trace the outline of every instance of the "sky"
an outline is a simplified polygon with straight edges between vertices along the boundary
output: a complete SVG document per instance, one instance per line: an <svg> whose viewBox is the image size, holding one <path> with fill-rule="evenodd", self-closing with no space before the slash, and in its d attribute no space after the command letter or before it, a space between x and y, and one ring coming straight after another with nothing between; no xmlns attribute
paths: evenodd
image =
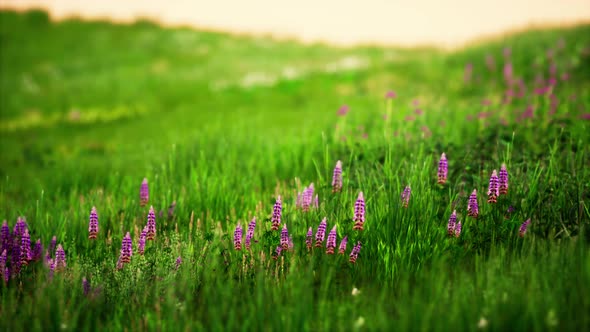
<svg viewBox="0 0 590 332"><path fill-rule="evenodd" d="M86 18L104 18L127 22L140 17L148 17L166 25L184 25L233 32L272 35L278 37L294 37L305 42L321 41L342 45L368 43L407 46L430 44L445 47L459 46L474 40L528 27L546 25L568 25L579 22L590 22L590 0L389 0L169 0L165 1L133 0L1 0L0 7L19 8L41 7L49 10L52 18L60 19L74 15Z"/></svg>

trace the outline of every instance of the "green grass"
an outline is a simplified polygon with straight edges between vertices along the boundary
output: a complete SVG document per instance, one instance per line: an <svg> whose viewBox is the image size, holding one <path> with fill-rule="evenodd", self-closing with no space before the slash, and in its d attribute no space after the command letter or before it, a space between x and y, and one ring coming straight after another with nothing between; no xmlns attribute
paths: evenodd
<svg viewBox="0 0 590 332"><path fill-rule="evenodd" d="M168 330L172 331L293 330L347 331L354 330L468 330L573 331L588 330L590 305L590 214L590 121L583 119L590 106L590 26L531 31L453 51L367 47L340 48L184 29L163 29L147 21L128 25L71 20L54 24L40 11L18 13L4 11L0 13L0 213L12 228L18 216L26 216L33 243L39 237L46 248L54 234L65 249L68 268L50 277L47 265L34 261L0 288L0 330ZM349 235L347 256L325 254L324 250L306 251L304 238L309 226L315 228L327 216L329 230L338 224L338 240ZM550 97L533 95L532 84L539 71L548 76L546 51L554 48L558 74L569 72L570 80L559 82L553 91L559 102L553 115ZM137 241L149 208L139 206L139 185L145 176L150 182L150 204L158 211L156 240L148 242L144 256L137 254ZM527 83L527 95L503 105L502 48L511 47L515 74ZM271 259L280 237L269 229L275 196L283 196L283 218L294 240L294 250ZM510 192L495 204L485 203L489 175L506 162L510 176ZM258 221L252 252L233 250L233 230L239 221L244 227L254 215ZM319 208L306 213L294 208L297 193L313 181L320 198ZM359 190L365 193L367 216L364 232L352 231L353 208ZM133 237L135 256L123 270L115 270L122 239L127 231ZM443 151L449 159L449 183L436 185L437 161ZM98 240L88 241L88 215L93 205L98 209L100 228ZM458 239L446 236L447 220L455 208L464 230ZM332 194L332 171L337 159L343 162L344 191ZM481 215L476 219L466 217L467 197L477 188ZM348 262L348 252L357 240L363 243L356 265ZM399 194L408 183L413 190L408 208L403 208ZM463 79L466 63L473 63L473 81L466 83ZM523 239L517 235L522 221L533 221ZM490 72L484 63L487 54L495 56L496 69ZM533 119L518 119L528 105L535 107ZM85 276L92 285L91 296L83 295L82 280ZM343 103L351 108L345 117L335 115ZM383 95L392 88L398 97L386 102ZM177 203L173 216L165 216L172 201ZM425 114L415 114L414 98ZM389 103L392 119L383 121ZM178 255L183 261L178 271L174 266Z"/></svg>

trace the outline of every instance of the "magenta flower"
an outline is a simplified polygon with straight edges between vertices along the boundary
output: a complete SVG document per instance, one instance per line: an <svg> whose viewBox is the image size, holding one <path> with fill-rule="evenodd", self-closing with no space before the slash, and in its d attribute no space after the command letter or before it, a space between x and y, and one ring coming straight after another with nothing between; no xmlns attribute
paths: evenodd
<svg viewBox="0 0 590 332"><path fill-rule="evenodd" d="M353 221L354 223L353 230L361 230L361 232L364 228L365 216L365 202L363 194L363 192L359 192L357 199L354 206L354 216Z"/></svg>
<svg viewBox="0 0 590 332"><path fill-rule="evenodd" d="M506 82L508 85L512 84L513 80L513 68L511 63L509 62L507 62L504 67L503 72L504 78Z"/></svg>
<svg viewBox="0 0 590 332"><path fill-rule="evenodd" d="M327 247L326 253L329 254L334 254L336 246L337 237L337 233L336 231L337 227L335 224L328 236L327 243L326 247Z"/></svg>
<svg viewBox="0 0 590 332"><path fill-rule="evenodd" d="M319 197L317 193L314 198L313 205L314 208L317 209L319 208Z"/></svg>
<svg viewBox="0 0 590 332"><path fill-rule="evenodd" d="M95 207L92 207L89 218L89 234L88 238L91 239L96 239L99 229L97 212Z"/></svg>
<svg viewBox="0 0 590 332"><path fill-rule="evenodd" d="M280 244L282 248L282 249L287 250L289 246L289 236L287 226L285 223L283 226L282 232L281 230Z"/></svg>
<svg viewBox="0 0 590 332"><path fill-rule="evenodd" d="M388 91L385 95L386 100L387 99L391 99L396 98L396 93L393 91L392 90Z"/></svg>
<svg viewBox="0 0 590 332"><path fill-rule="evenodd" d="M235 229L234 234L234 246L235 250L241 250L242 248L242 228L240 223L239 222Z"/></svg>
<svg viewBox="0 0 590 332"><path fill-rule="evenodd" d="M454 210L451 215L448 222L447 231L449 236L453 236L455 235L456 221L457 217L456 216L456 210Z"/></svg>
<svg viewBox="0 0 590 332"><path fill-rule="evenodd" d="M317 230L315 237L316 243L315 242L315 247L322 247L323 242L325 237L325 234L327 226L327 219L325 216L322 221L320 223Z"/></svg>
<svg viewBox="0 0 590 332"><path fill-rule="evenodd" d="M39 238L36 242L32 252L32 256L31 260L36 261L38 261L42 259L43 253L43 247L40 239Z"/></svg>
<svg viewBox="0 0 590 332"><path fill-rule="evenodd" d="M57 247L55 255L55 270L60 271L64 270L66 267L66 259L65 252L61 244L60 243Z"/></svg>
<svg viewBox="0 0 590 332"><path fill-rule="evenodd" d="M487 195L488 193L488 198L487 202L490 203L495 203L497 202L497 198L499 195L499 181L498 177L497 172L496 170L493 170L492 174L489 181L489 185Z"/></svg>
<svg viewBox="0 0 590 332"><path fill-rule="evenodd" d="M248 225L247 234L246 232L245 246L247 250L250 250L251 246L251 241L254 235L254 233L256 225L256 217L253 217L253 218L249 224Z"/></svg>
<svg viewBox="0 0 590 332"><path fill-rule="evenodd" d="M138 244L138 253L141 255L143 255L145 250L146 239L147 235L147 225L142 231L139 237Z"/></svg>
<svg viewBox="0 0 590 332"><path fill-rule="evenodd" d="M309 227L308 231L306 235L306 246L309 251L312 247L313 239L313 232L312 227Z"/></svg>
<svg viewBox="0 0 590 332"><path fill-rule="evenodd" d="M21 266L24 265L28 265L28 262L32 259L31 250L30 237L28 229L26 229L21 238L20 259Z"/></svg>
<svg viewBox="0 0 590 332"><path fill-rule="evenodd" d="M156 235L156 217L155 212L153 206L150 206L150 210L149 210L147 218L146 233L146 239L149 240L154 240L154 239Z"/></svg>
<svg viewBox="0 0 590 332"><path fill-rule="evenodd" d="M0 229L0 251L4 251L5 250L10 251L12 242L11 232L7 222L5 219Z"/></svg>
<svg viewBox="0 0 590 332"><path fill-rule="evenodd" d="M346 250L347 244L347 242L348 240L346 235L341 241L340 246L339 244L339 249L338 253L340 254L344 254Z"/></svg>
<svg viewBox="0 0 590 332"><path fill-rule="evenodd" d="M296 205L296 209L299 209L303 207L303 195L302 193L298 193L297 195L296 202L295 207Z"/></svg>
<svg viewBox="0 0 590 332"><path fill-rule="evenodd" d="M505 164L504 162L501 166L499 174L499 186L498 191L499 195L506 195L508 192L508 174L507 169Z"/></svg>
<svg viewBox="0 0 590 332"><path fill-rule="evenodd" d="M349 109L350 108L346 105L342 105L339 109L337 113L338 116L344 116L348 113Z"/></svg>
<svg viewBox="0 0 590 332"><path fill-rule="evenodd" d="M132 242L129 231L127 232L122 241L122 244L120 253L120 257L119 259L122 264L130 263L131 262L132 250Z"/></svg>
<svg viewBox="0 0 590 332"><path fill-rule="evenodd" d="M85 276L84 278L83 276L82 282L83 290L83 294L86 296L88 296L90 292L90 284Z"/></svg>
<svg viewBox="0 0 590 332"><path fill-rule="evenodd" d="M335 167L333 172L332 187L333 187L332 192L341 192L343 183L342 178L342 164L340 160L338 160Z"/></svg>
<svg viewBox="0 0 590 332"><path fill-rule="evenodd" d="M349 257L349 261L352 263L355 263L358 258L358 254L360 253L361 245L360 240L353 248Z"/></svg>
<svg viewBox="0 0 590 332"><path fill-rule="evenodd" d="M278 259L279 255L280 257L283 250L282 246L278 245L280 246L277 246L275 250L275 254L273 255L273 259Z"/></svg>
<svg viewBox="0 0 590 332"><path fill-rule="evenodd" d="M447 154L443 153L442 154L439 161L437 175L439 184L445 184L447 180L448 172L448 165L446 155Z"/></svg>
<svg viewBox="0 0 590 332"><path fill-rule="evenodd" d="M140 189L140 206L146 206L149 200L149 191L148 182L147 178L144 178L141 184Z"/></svg>
<svg viewBox="0 0 590 332"><path fill-rule="evenodd" d="M14 238L20 238L28 228L24 217L18 217L14 228L13 235Z"/></svg>
<svg viewBox="0 0 590 332"><path fill-rule="evenodd" d="M476 218L478 217L479 213L477 198L477 192L475 188L469 198L467 212L468 210L468 216L470 216Z"/></svg>
<svg viewBox="0 0 590 332"><path fill-rule="evenodd" d="M302 204L302 208L304 212L310 211L309 210L312 204L312 201L314 193L314 185L312 182L304 191L302 200L303 200Z"/></svg>
<svg viewBox="0 0 590 332"><path fill-rule="evenodd" d="M273 212L271 220L272 224L271 226L271 230L277 230L280 228L282 212L282 203L280 194L277 198L275 203L273 207Z"/></svg>
<svg viewBox="0 0 590 332"><path fill-rule="evenodd" d="M527 231L529 224L530 226L531 220L529 219L522 223L519 229L519 235L521 238L524 237L524 236Z"/></svg>
<svg viewBox="0 0 590 332"><path fill-rule="evenodd" d="M460 235L462 230L462 226L460 221L456 224L455 229L455 236L457 239Z"/></svg>
<svg viewBox="0 0 590 332"><path fill-rule="evenodd" d="M175 263L175 270L178 270L182 263L182 259L180 255L179 255L176 260Z"/></svg>
<svg viewBox="0 0 590 332"><path fill-rule="evenodd" d="M409 185L408 186L407 185L401 195L402 203L404 208L407 208L409 204L411 193L411 189Z"/></svg>

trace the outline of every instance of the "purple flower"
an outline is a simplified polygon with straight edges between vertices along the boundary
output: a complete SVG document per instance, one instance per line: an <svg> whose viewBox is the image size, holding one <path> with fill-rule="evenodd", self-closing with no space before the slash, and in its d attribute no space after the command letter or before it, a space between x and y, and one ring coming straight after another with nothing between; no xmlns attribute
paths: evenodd
<svg viewBox="0 0 590 332"><path fill-rule="evenodd" d="M353 221L354 223L353 230L361 230L361 232L364 228L365 216L365 202L363 194L363 192L359 192L357 199L354 206L354 214Z"/></svg>
<svg viewBox="0 0 590 332"><path fill-rule="evenodd" d="M505 164L504 162L501 166L499 174L499 187L498 189L499 195L506 195L508 192L508 174L507 169Z"/></svg>
<svg viewBox="0 0 590 332"><path fill-rule="evenodd" d="M0 276L4 276L3 275L7 270L6 266L7 260L7 251L5 248L2 252L2 253L0 256Z"/></svg>
<svg viewBox="0 0 590 332"><path fill-rule="evenodd" d="M87 277L83 277L82 282L83 290L83 294L86 296L88 296L90 292L90 284L86 278Z"/></svg>
<svg viewBox="0 0 590 332"><path fill-rule="evenodd" d="M10 271L8 267L4 268L3 276L5 284L6 282L7 284L10 278Z"/></svg>
<svg viewBox="0 0 590 332"><path fill-rule="evenodd" d="M509 62L507 62L504 67L503 72L504 78L507 84L510 85L512 84L513 80L513 68L511 63Z"/></svg>
<svg viewBox="0 0 590 332"><path fill-rule="evenodd" d="M14 238L20 238L28 228L25 220L24 217L18 217L15 225L13 234Z"/></svg>
<svg viewBox="0 0 590 332"><path fill-rule="evenodd" d="M43 253L43 246L40 239L38 239L35 244L34 248L33 248L31 260L36 261L38 261L42 259Z"/></svg>
<svg viewBox="0 0 590 332"><path fill-rule="evenodd" d="M256 217L253 217L253 218L249 224L248 225L247 234L246 232L245 246L247 250L250 250L251 246L251 241L254 235L254 233L256 225Z"/></svg>
<svg viewBox="0 0 590 332"><path fill-rule="evenodd" d="M341 241L340 246L339 244L339 249L338 253L340 254L344 254L346 250L347 244L347 242L348 240L346 235Z"/></svg>
<svg viewBox="0 0 590 332"><path fill-rule="evenodd" d="M315 243L315 247L322 247L323 242L325 237L325 234L327 226L327 219L325 216L322 221L320 223L317 230L315 237L316 242Z"/></svg>
<svg viewBox="0 0 590 332"><path fill-rule="evenodd" d="M6 220L4 220L2 225L0 229L0 250L5 251L3 250L10 251L12 242L12 240L10 228Z"/></svg>
<svg viewBox="0 0 590 332"><path fill-rule="evenodd" d="M460 221L456 224L455 229L455 237L458 238L460 236L462 228L461 222Z"/></svg>
<svg viewBox="0 0 590 332"><path fill-rule="evenodd" d="M99 229L97 212L95 207L92 207L89 218L89 234L88 238L91 239L96 239Z"/></svg>
<svg viewBox="0 0 590 332"><path fill-rule="evenodd" d="M234 246L235 250L241 250L242 248L242 228L240 223L239 222L235 229L234 234Z"/></svg>
<svg viewBox="0 0 590 332"><path fill-rule="evenodd" d="M477 198L477 192L475 188L469 198L467 212L468 210L468 216L470 216L476 218L478 217L479 213Z"/></svg>
<svg viewBox="0 0 590 332"><path fill-rule="evenodd" d="M153 206L150 206L150 209L148 213L147 220L146 239L149 240L154 240L154 239L156 235L156 217L155 212Z"/></svg>
<svg viewBox="0 0 590 332"><path fill-rule="evenodd" d="M148 182L147 178L144 178L141 184L140 189L140 206L146 206L149 200L149 191Z"/></svg>
<svg viewBox="0 0 590 332"><path fill-rule="evenodd" d="M285 223L281 232L280 240L280 244L282 248L282 249L287 250L289 246L289 236L287 226Z"/></svg>
<svg viewBox="0 0 590 332"><path fill-rule="evenodd" d="M64 270L66 267L66 259L65 252L61 244L60 243L57 247L55 255L55 270L60 271Z"/></svg>
<svg viewBox="0 0 590 332"><path fill-rule="evenodd" d="M355 263L358 257L359 252L360 254L361 245L360 240L353 248L351 252L349 257L349 261L352 263Z"/></svg>
<svg viewBox="0 0 590 332"><path fill-rule="evenodd" d="M175 265L175 270L178 270L180 266L182 263L182 259L180 255L179 255L176 260Z"/></svg>
<svg viewBox="0 0 590 332"><path fill-rule="evenodd" d="M409 185L407 186L406 186L401 196L403 207L406 208L408 207L409 202L411 194L411 189Z"/></svg>
<svg viewBox="0 0 590 332"><path fill-rule="evenodd" d="M297 209L302 208L303 206L303 194L298 192L296 200L296 204L295 205Z"/></svg>
<svg viewBox="0 0 590 332"><path fill-rule="evenodd" d="M396 93L393 91L392 90L388 91L385 95L386 100L387 99L391 99L396 98Z"/></svg>
<svg viewBox="0 0 590 332"><path fill-rule="evenodd" d="M28 230L27 231L26 229L21 238L20 259L21 266L22 265L28 265L28 261L32 259L31 251L30 236Z"/></svg>
<svg viewBox="0 0 590 332"><path fill-rule="evenodd" d="M348 113L349 109L350 108L346 105L342 105L339 109L337 113L338 116L344 116Z"/></svg>
<svg viewBox="0 0 590 332"><path fill-rule="evenodd" d="M338 160L334 169L333 172L332 186L333 188L332 192L341 192L343 183L342 178L342 164L340 160Z"/></svg>
<svg viewBox="0 0 590 332"><path fill-rule="evenodd" d="M499 181L498 177L497 172L496 170L493 170L492 174L489 181L489 185L487 195L488 193L488 198L487 202L490 203L495 203L497 202L497 198L499 195Z"/></svg>
<svg viewBox="0 0 590 332"><path fill-rule="evenodd" d="M317 193L314 198L313 205L314 208L317 209L319 208L319 198Z"/></svg>
<svg viewBox="0 0 590 332"><path fill-rule="evenodd" d="M173 201L169 207L168 210L168 217L171 218L173 217L175 208L176 206L176 201Z"/></svg>
<svg viewBox="0 0 590 332"><path fill-rule="evenodd" d="M448 172L448 165L446 155L447 154L443 153L442 154L439 161L437 175L439 184L445 184L447 180Z"/></svg>
<svg viewBox="0 0 590 332"><path fill-rule="evenodd" d="M146 239L147 235L147 225L142 231L139 238L138 243L138 253L141 255L143 255L145 250Z"/></svg>
<svg viewBox="0 0 590 332"><path fill-rule="evenodd" d="M337 236L337 227L335 224L328 236L326 247L327 247L326 253L329 254L334 254L336 246Z"/></svg>
<svg viewBox="0 0 590 332"><path fill-rule="evenodd" d="M13 244L11 252L11 262L12 274L17 276L20 272L21 268L21 257L20 253L21 249L21 247L17 242Z"/></svg>
<svg viewBox="0 0 590 332"><path fill-rule="evenodd" d="M281 245L277 246L275 250L275 254L273 255L273 259L277 260L276 259L281 255L283 249Z"/></svg>
<svg viewBox="0 0 590 332"><path fill-rule="evenodd" d="M272 223L271 230L277 230L280 228L282 211L282 205L281 198L280 194L277 198L273 208L273 212L271 220Z"/></svg>
<svg viewBox="0 0 590 332"><path fill-rule="evenodd" d="M529 219L522 223L519 229L519 235L521 238L524 237L524 236L527 231L529 224L530 226L531 220Z"/></svg>
<svg viewBox="0 0 590 332"><path fill-rule="evenodd" d="M122 241L122 244L120 253L120 257L119 259L122 264L130 263L131 262L132 250L132 240L129 232L127 232Z"/></svg>
<svg viewBox="0 0 590 332"><path fill-rule="evenodd" d="M447 231L449 236L453 236L455 235L456 221L457 217L456 216L456 210L454 210L451 215L448 221Z"/></svg>
<svg viewBox="0 0 590 332"><path fill-rule="evenodd" d="M302 203L302 207L303 211L307 212L310 209L312 202L314 191L314 184L312 183L304 190L303 194Z"/></svg>
<svg viewBox="0 0 590 332"><path fill-rule="evenodd" d="M306 246L309 251L312 247L313 237L313 232L312 227L309 227L308 231L306 235Z"/></svg>

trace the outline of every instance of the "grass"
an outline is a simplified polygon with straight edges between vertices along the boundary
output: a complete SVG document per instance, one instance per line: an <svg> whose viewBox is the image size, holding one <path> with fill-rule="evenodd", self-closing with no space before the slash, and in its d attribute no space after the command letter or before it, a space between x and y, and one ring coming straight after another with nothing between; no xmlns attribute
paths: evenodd
<svg viewBox="0 0 590 332"><path fill-rule="evenodd" d="M590 280L589 229L590 169L588 108L590 104L590 25L560 30L536 30L450 52L431 49L340 48L184 29L163 29L147 21L128 25L72 20L55 23L39 10L24 13L0 12L0 96L0 218L8 220L11 230L18 216L25 216L33 243L39 237L46 249L53 235L66 251L67 269L51 274L46 263L32 262L0 287L1 330L326 330L539 330L579 331L590 327ZM307 252L304 236L310 226L315 231L322 217L327 217L328 231L337 224L338 239L349 236L347 255L326 255L323 248ZM272 259L281 236L270 230L271 210L278 194L283 197L283 222L287 224L295 247ZM515 75L528 85L524 95L503 103L507 87L502 74L504 48L509 46ZM506 162L510 178L509 192L495 204L485 203L489 175ZM533 94L535 76L542 72L545 86L548 76L548 50L553 50L558 78L568 72L567 80L558 79L551 96ZM239 221L244 226L255 216L258 221L251 252L233 249L233 231ZM144 255L137 254L137 242L151 204L157 212L156 241L148 241ZM313 181L320 206L306 213L295 208L296 194ZM367 200L365 230L352 231L353 206L360 190ZM115 269L124 233L132 235L134 257L122 270ZM436 184L437 161L444 151L450 161L447 184ZM459 238L447 237L447 220L455 208L464 228ZM97 240L88 240L88 216L93 205L98 209L100 229ZM343 192L332 194L332 170L338 159L343 162ZM474 188L479 192L480 217L466 217L467 198ZM139 205L139 185L146 176L150 192L148 207ZM356 264L348 262L348 252L357 240L363 244ZM400 195L406 184L413 190L408 208L403 208ZM524 237L518 237L520 224L530 218L532 223ZM495 69L486 68L486 55L494 55ZM81 279L88 279L92 290L85 296ZM345 117L336 115L343 103L350 107ZM471 79L465 81L466 64L472 63ZM383 99L389 89L395 89L396 99ZM532 118L522 115L529 105L534 109ZM177 202L173 214L166 213L171 202ZM383 120L389 106L391 118ZM183 264L174 268L179 255Z"/></svg>

